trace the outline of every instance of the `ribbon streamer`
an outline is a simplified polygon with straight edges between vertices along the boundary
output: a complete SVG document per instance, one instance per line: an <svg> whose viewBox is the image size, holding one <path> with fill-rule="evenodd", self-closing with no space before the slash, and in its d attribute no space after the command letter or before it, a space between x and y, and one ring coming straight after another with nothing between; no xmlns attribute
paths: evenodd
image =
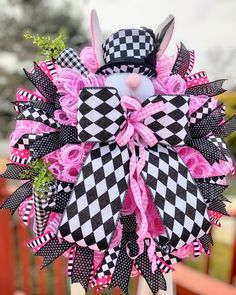
<svg viewBox="0 0 236 295"><path fill-rule="evenodd" d="M224 119L224 109L222 105L220 105L207 115L205 116L199 121L194 124L190 125L189 129L191 137L187 141L187 145L194 148L200 152L206 159L211 165L218 161L218 164L220 160L227 161L227 156L228 152L225 145L223 140L221 138L214 136L220 122ZM221 128L224 128L224 122Z"/></svg>
<svg viewBox="0 0 236 295"><path fill-rule="evenodd" d="M77 246L75 255L74 260L72 272L71 276L71 280L72 284L75 283L80 283L86 291L87 291L92 272L93 266L93 251L90 249L86 247L81 247Z"/></svg>
<svg viewBox="0 0 236 295"><path fill-rule="evenodd" d="M236 116L234 115L222 124L217 127L218 128L214 130L214 135L218 137L224 138L228 136L235 131L236 131Z"/></svg>
<svg viewBox="0 0 236 295"><path fill-rule="evenodd" d="M208 203L213 201L216 200L225 200L225 198L223 195L224 190L229 186L225 185L221 185L208 183L199 183L198 186L204 198Z"/></svg>
<svg viewBox="0 0 236 295"><path fill-rule="evenodd" d="M71 126L61 125L60 130L60 131L53 132L44 134L43 136L38 139L34 140L30 145L29 148L31 151L31 155L32 159L37 159L42 157L62 147L67 144L77 144L79 143L78 138L78 133L76 127Z"/></svg>
<svg viewBox="0 0 236 295"><path fill-rule="evenodd" d="M12 215L14 214L16 210L22 202L32 195L32 183L30 182L26 182L20 187L9 197L7 199L1 206L0 208L3 209L3 208L8 209L9 209Z"/></svg>
<svg viewBox="0 0 236 295"><path fill-rule="evenodd" d="M76 52L71 48L66 48L60 53L57 59L57 64L58 64L63 68L76 68L82 75L87 76L89 73L88 69L84 66Z"/></svg>
<svg viewBox="0 0 236 295"><path fill-rule="evenodd" d="M42 123L48 126L56 129L60 127L60 125L52 118L51 118L49 114L42 110L37 108L35 106L33 107L29 107L17 116L17 120L31 120L33 121Z"/></svg>
<svg viewBox="0 0 236 295"><path fill-rule="evenodd" d="M50 103L55 104L55 108L60 108L60 105L59 100L60 96L57 91L56 87L50 79L41 69L37 64L38 63L34 63L34 71L30 73L31 72L27 72L24 68L24 71L27 77L38 90Z"/></svg>
<svg viewBox="0 0 236 295"><path fill-rule="evenodd" d="M45 267L51 263L57 258L69 249L72 245L72 244L64 240L60 240L56 237L54 237L44 245L40 250L35 253L35 256L43 256L44 258L43 264L41 268L41 269Z"/></svg>
<svg viewBox="0 0 236 295"><path fill-rule="evenodd" d="M199 241L200 241L203 248L205 252L205 253L209 255L209 251L210 245L213 245L213 241L211 236L209 234L205 234L204 236L199 239Z"/></svg>
<svg viewBox="0 0 236 295"><path fill-rule="evenodd" d="M148 254L150 245L149 240L150 239L146 239L144 243L145 244L143 253L137 256L138 252L137 238L136 229L136 220L135 215L131 215L127 216L122 216L121 221L123 224L123 236L121 242L119 246L120 250L116 252L115 259L113 252L110 257L111 258L106 259L106 254L102 266L103 269L109 269L109 265L112 260L112 265L114 265L115 273L109 272L113 276L109 285L109 289L117 287L121 289L124 294L128 294L128 284L133 264L136 265L135 266L144 277L154 295L157 293L159 289L166 290L166 285L162 270L158 268L154 272L152 269ZM166 255L164 256L159 254L162 258L166 256L166 260L170 265L175 259L176 263L178 258L173 255L170 256ZM163 261L161 265L159 260L159 264L163 269ZM110 261L108 265L106 261ZM159 250L157 253L161 253ZM166 268L167 262L165 266Z"/></svg>
<svg viewBox="0 0 236 295"><path fill-rule="evenodd" d="M194 64L195 54L194 56L194 51L190 51L186 49L185 45L182 43L181 42L180 47L174 65L172 69L171 73L175 75L176 74L180 75L183 78L187 77L191 72L193 68Z"/></svg>
<svg viewBox="0 0 236 295"><path fill-rule="evenodd" d="M204 84L191 87L186 90L185 94L190 95L196 95L194 96L205 95L211 97L219 95L225 92L226 90L222 88L223 84L226 80L227 79L222 79L218 80Z"/></svg>
<svg viewBox="0 0 236 295"><path fill-rule="evenodd" d="M49 117L53 118L55 109L53 105L49 103L40 100L36 101L20 101L12 102L13 105L14 103L15 109L18 113L21 113L28 108L39 109L46 113Z"/></svg>

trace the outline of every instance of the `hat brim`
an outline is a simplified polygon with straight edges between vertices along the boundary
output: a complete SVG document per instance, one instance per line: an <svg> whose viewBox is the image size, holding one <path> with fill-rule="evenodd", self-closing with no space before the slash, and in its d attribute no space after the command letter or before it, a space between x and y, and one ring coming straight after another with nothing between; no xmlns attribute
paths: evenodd
<svg viewBox="0 0 236 295"><path fill-rule="evenodd" d="M136 73L144 75L150 78L154 78L157 76L156 69L151 66L148 64L141 61L116 61L105 64L96 71L96 74L102 74L106 76L116 73Z"/></svg>

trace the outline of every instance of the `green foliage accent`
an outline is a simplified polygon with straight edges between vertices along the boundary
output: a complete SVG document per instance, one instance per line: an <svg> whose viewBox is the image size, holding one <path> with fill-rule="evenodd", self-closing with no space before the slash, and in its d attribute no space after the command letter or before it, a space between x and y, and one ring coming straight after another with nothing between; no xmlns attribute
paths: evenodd
<svg viewBox="0 0 236 295"><path fill-rule="evenodd" d="M23 177L27 176L28 179L29 177L33 179L33 183L34 191L39 197L43 199L47 197L48 189L48 185L52 184L55 182L55 178L52 172L48 169L51 164L49 163L45 163L40 159L32 161L28 165L29 169L21 173L22 178Z"/></svg>
<svg viewBox="0 0 236 295"><path fill-rule="evenodd" d="M34 34L30 31L26 31L24 34L24 38L27 40L32 40L32 43L40 48L40 55L46 57L47 59L51 59L55 60L58 56L62 50L64 50L66 46L65 43L67 36L65 30L62 30L58 33L56 38L52 39L52 37L48 35L44 35Z"/></svg>

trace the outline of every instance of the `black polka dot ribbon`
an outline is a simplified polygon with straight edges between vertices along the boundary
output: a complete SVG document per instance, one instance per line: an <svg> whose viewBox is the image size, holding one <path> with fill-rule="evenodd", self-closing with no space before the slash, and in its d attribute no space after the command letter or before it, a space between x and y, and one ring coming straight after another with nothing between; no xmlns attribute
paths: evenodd
<svg viewBox="0 0 236 295"><path fill-rule="evenodd" d="M156 294L160 290L166 290L166 283L163 275L159 267L154 273L152 270L151 263L149 259L148 252L148 243L144 242L144 251L139 256L139 250L138 246L136 242L138 237L136 233L136 219L135 215L131 215L127 216L121 216L121 222L123 225L123 236L120 245L120 249L112 278L109 287L111 289L117 287L121 289L124 294L128 294L128 285L133 265L135 266L145 279L153 294ZM103 263L103 268L107 269L106 268Z"/></svg>
<svg viewBox="0 0 236 295"><path fill-rule="evenodd" d="M10 195L0 207L2 209L9 209L12 215L16 211L20 204L32 195L32 181L31 176L27 175L27 173L29 170L29 168L25 166L21 166L14 164L7 164L7 168L5 172L4 173L0 175L0 177L5 178L20 180L29 180L22 185L11 195Z"/></svg>
<svg viewBox="0 0 236 295"><path fill-rule="evenodd" d="M223 84L226 80L225 79L222 79L218 80L204 84L199 85L191 87L186 90L186 94L189 95L196 95L194 96L205 95L211 97L213 97L221 94L225 92L226 90L222 88Z"/></svg>
<svg viewBox="0 0 236 295"><path fill-rule="evenodd" d="M22 202L32 195L32 183L30 182L26 182L21 186L9 197L6 200L0 207L0 209L9 209L12 215L14 214L14 213Z"/></svg>
<svg viewBox="0 0 236 295"><path fill-rule="evenodd" d="M54 261L57 258L68 250L73 244L70 243L64 240L60 240L56 237L54 237L48 242L42 247L41 247L39 251L35 253L35 256L43 256L44 258L42 268L46 267L48 265Z"/></svg>
<svg viewBox="0 0 236 295"><path fill-rule="evenodd" d="M38 63L34 63L34 68L32 72L29 72L24 69L24 71L27 77L37 89L49 102L54 104L56 108L60 107L59 100L60 96L58 93L57 88L50 79L42 70L37 64Z"/></svg>
<svg viewBox="0 0 236 295"><path fill-rule="evenodd" d="M220 160L227 161L228 151L224 141L221 137L224 137L228 135L234 130L236 130L236 120L234 116L227 121L223 123L221 123L224 117L225 110L222 104L216 108L208 114L204 116L195 124L191 124L189 128L190 136L186 143L189 146L194 148L200 152L211 165L215 163L215 162L219 163Z"/></svg>
<svg viewBox="0 0 236 295"><path fill-rule="evenodd" d="M93 257L94 251L86 247L81 247L77 246L72 268L71 279L71 283L80 283L87 292L88 286L90 281L93 268Z"/></svg>
<svg viewBox="0 0 236 295"><path fill-rule="evenodd" d="M67 144L79 144L78 137L77 128L72 126L61 125L60 130L61 131L57 131L45 134L40 138L32 143L29 148L31 151L31 155L32 159L37 159L42 157L62 147Z"/></svg>

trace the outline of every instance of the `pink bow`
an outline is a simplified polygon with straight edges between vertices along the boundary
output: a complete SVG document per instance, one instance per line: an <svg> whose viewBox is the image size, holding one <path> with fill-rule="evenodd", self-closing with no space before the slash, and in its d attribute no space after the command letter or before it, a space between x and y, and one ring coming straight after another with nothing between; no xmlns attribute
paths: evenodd
<svg viewBox="0 0 236 295"><path fill-rule="evenodd" d="M146 126L143 122L145 119L163 110L164 108L164 104L165 103L161 102L150 104L142 108L142 106L140 102L134 98L127 96L122 96L121 100L121 104L123 108L127 115L127 120L119 133L116 137L116 141L119 146L123 146L126 145L136 132L140 136L147 145L151 147L157 144L157 139L152 130Z"/></svg>
<svg viewBox="0 0 236 295"><path fill-rule="evenodd" d="M122 129L116 137L116 141L119 146L123 146L128 144L131 154L129 169L130 169L130 187L136 204L139 211L141 221L137 228L138 238L137 243L139 247L139 256L144 250L144 239L151 236L148 232L148 224L146 216L146 211L148 203L148 198L145 183L141 175L141 173L145 165L146 155L145 147L143 143L151 147L155 145L158 141L152 130L146 126L143 122L145 119L163 110L165 106L163 102L154 103L143 107L139 101L134 98L127 96L123 96L121 99L121 104L125 112L126 112L127 120L121 127ZM156 271L156 258L154 254L154 241L152 241L148 252L149 258L152 263L152 271ZM139 158L137 158L135 151L135 144L137 144L139 148ZM131 258L135 259L137 256Z"/></svg>

